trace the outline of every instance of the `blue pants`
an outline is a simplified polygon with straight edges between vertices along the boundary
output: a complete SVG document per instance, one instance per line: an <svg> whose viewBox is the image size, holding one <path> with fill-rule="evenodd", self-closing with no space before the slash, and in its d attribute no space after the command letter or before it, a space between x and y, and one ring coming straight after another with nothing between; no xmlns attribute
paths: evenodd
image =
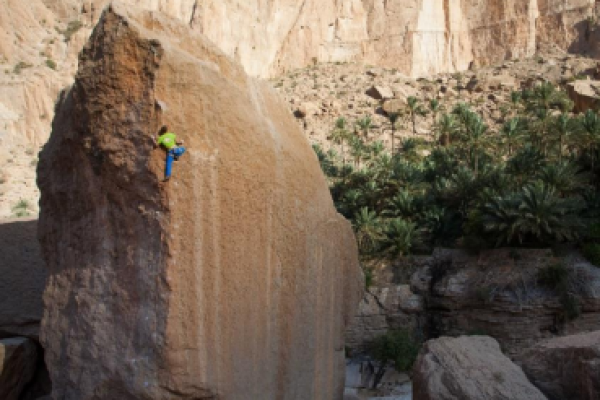
<svg viewBox="0 0 600 400"><path fill-rule="evenodd" d="M175 158L175 157L179 157L185 153L185 148L183 147L175 147L167 151L166 157L165 178L169 178L171 177L172 167L173 162Z"/></svg>

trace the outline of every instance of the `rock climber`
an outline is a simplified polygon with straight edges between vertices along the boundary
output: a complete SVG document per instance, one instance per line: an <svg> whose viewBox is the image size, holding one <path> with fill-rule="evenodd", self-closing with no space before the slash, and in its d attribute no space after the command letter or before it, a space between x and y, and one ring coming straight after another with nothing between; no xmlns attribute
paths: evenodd
<svg viewBox="0 0 600 400"><path fill-rule="evenodd" d="M176 135L168 130L168 126L162 126L159 131L158 136L157 145L162 147L166 152L165 176L164 181L169 181L171 176L172 168L173 161L177 161L185 152L186 150L183 146L183 141L176 139Z"/></svg>

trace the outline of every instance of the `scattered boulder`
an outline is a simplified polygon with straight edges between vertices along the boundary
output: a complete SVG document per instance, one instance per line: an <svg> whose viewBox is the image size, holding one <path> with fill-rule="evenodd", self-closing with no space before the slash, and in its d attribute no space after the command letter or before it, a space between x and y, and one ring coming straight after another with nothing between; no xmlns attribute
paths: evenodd
<svg viewBox="0 0 600 400"><path fill-rule="evenodd" d="M529 382L520 367L511 362L509 358L502 354L499 344L493 338L482 336L464 337L455 338L444 337L427 342L424 346L413 369L413 400L502 400L506 399L517 400L545 400L546 398L538 389Z"/></svg>
<svg viewBox="0 0 600 400"><path fill-rule="evenodd" d="M533 383L551 400L595 400L600 399L600 331L587 333L552 339L534 346L525 353L522 362L523 369Z"/></svg>
<svg viewBox="0 0 600 400"><path fill-rule="evenodd" d="M387 87L379 86L373 86L367 90L366 93L369 96L377 100L379 100L390 99L394 97L394 93L391 88Z"/></svg>
<svg viewBox="0 0 600 400"><path fill-rule="evenodd" d="M574 103L574 110L577 112L584 112L590 109L595 110L600 106L600 81L584 80L578 80L567 84L567 91L569 96Z"/></svg>
<svg viewBox="0 0 600 400"><path fill-rule="evenodd" d="M19 400L26 385L31 381L35 374L38 363L38 357L36 344L32 340L25 338L0 339L0 399L5 400Z"/></svg>
<svg viewBox="0 0 600 400"><path fill-rule="evenodd" d="M43 304L42 297L47 273L45 267L37 238L37 219L26 219L10 220L0 223L0 338L8 337L21 336L37 339L39 334L39 326L43 311Z"/></svg>
<svg viewBox="0 0 600 400"><path fill-rule="evenodd" d="M50 140L41 154L37 177L41 192L40 238L49 273L44 299L46 307L41 336L53 385L53 398L65 400L99 400L284 399L297 400L342 398L344 383L344 331L362 295L364 279L358 263L356 243L350 224L337 213L315 153L276 92L267 83L249 78L241 67L188 26L157 13L142 11L114 2L106 10L81 54L75 84L60 100ZM163 183L164 151L153 147L159 126L167 125L186 142L187 151L175 166L173 179Z"/></svg>

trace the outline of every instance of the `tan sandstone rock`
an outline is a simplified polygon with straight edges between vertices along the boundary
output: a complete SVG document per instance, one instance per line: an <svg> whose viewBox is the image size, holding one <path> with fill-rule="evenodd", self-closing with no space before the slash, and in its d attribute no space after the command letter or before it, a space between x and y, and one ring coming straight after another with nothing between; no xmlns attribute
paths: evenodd
<svg viewBox="0 0 600 400"><path fill-rule="evenodd" d="M24 388L33 379L37 366L37 347L32 341L26 338L12 338L0 340L0 399L5 400L19 400Z"/></svg>
<svg viewBox="0 0 600 400"><path fill-rule="evenodd" d="M107 10L80 56L80 65L74 86L62 98L53 126L53 133L42 154L38 171L41 193L40 239L49 270L41 337L52 379L54 398L67 400L200 399L242 400L255 399L333 399L342 397L344 378L344 329L361 297L363 282L351 225L336 212L316 156L284 104L268 84L253 79L202 36L189 31L188 26L158 14L117 5ZM188 152L176 163L172 181L163 184L164 151L154 148L155 135L161 124L167 124L185 141Z"/></svg>
<svg viewBox="0 0 600 400"><path fill-rule="evenodd" d="M545 400L546 398L539 390L528 381L523 371L501 352L499 345L494 339L483 336L472 336L468 337L451 338L445 337L427 342L421 351L414 368L413 400L534 400Z"/></svg>
<svg viewBox="0 0 600 400"><path fill-rule="evenodd" d="M600 398L600 330L596 332L576 335L553 339L539 344L531 348L523 355L522 368L534 384L539 388L552 400L595 400Z"/></svg>

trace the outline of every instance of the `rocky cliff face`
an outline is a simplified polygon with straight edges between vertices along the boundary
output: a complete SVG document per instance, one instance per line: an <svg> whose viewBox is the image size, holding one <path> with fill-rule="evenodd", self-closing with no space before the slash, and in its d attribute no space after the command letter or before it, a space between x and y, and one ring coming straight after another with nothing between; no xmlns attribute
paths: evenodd
<svg viewBox="0 0 600 400"><path fill-rule="evenodd" d="M421 333L427 338L444 335L451 336L482 334L494 337L501 345L506 354L518 362L522 361L524 350L543 340L583 332L600 330L600 294L598 290L600 279L600 270L574 254L561 259L553 257L551 250L519 249L496 249L482 252L478 255L470 255L460 250L438 250L431 256L423 256L403 259L394 265L384 267L376 271L375 284L360 304L359 312L348 330L347 344L353 349L364 350L372 340L391 329L408 328ZM566 315L568 311L562 302L560 294L538 283L539 269L558 263L566 263L570 274L569 283L569 292L576 295L580 316L571 320ZM407 278L411 273L410 284L406 284Z"/></svg>
<svg viewBox="0 0 600 400"><path fill-rule="evenodd" d="M61 98L50 141L43 151L38 171L41 193L40 238L49 270L41 337L53 383L53 397L63 399L333 399L342 396L344 362L344 328L360 298L363 285L351 225L336 213L315 155L283 103L267 84L248 78L241 67L185 25L158 14L115 5L106 11L81 55L74 87ZM163 184L164 151L153 147L156 131L164 123L186 141L187 152L176 164L172 181Z"/></svg>
<svg viewBox="0 0 600 400"><path fill-rule="evenodd" d="M223 51L240 62L249 74L260 77L271 77L315 63L350 61L393 68L408 76L419 76L467 69L471 66L530 56L541 43L553 43L569 51L599 56L595 2L591 0L483 0L269 0L265 1L213 0L135 0L135 5L167 14L182 21L191 29L204 34ZM27 152L33 155L48 138L54 103L61 88L71 83L77 67L77 55L109 0L0 0L3 12L0 16L0 169L9 193L20 192L8 201L0 201L0 217L11 215L10 207L22 197L36 202L38 194L33 185L21 191L23 171L32 160L27 160L24 166L17 165L18 155ZM32 178L23 177L29 184Z"/></svg>

